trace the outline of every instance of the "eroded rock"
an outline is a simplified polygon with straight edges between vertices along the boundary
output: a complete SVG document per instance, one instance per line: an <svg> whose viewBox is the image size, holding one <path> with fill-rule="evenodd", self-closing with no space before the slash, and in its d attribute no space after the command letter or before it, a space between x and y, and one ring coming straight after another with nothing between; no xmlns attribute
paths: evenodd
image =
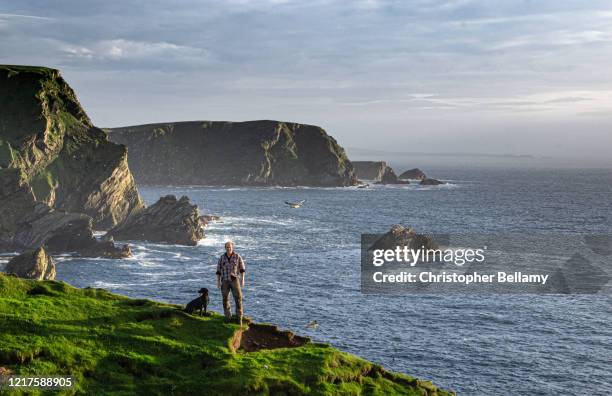
<svg viewBox="0 0 612 396"><path fill-rule="evenodd" d="M116 247L112 241L98 241L93 234L93 220L90 216L80 213L67 213L54 210L43 204L39 203L31 214L20 222L10 245L14 248L21 251L43 246L49 253L76 253L81 256L88 257L123 258L131 256L130 246Z"/></svg>
<svg viewBox="0 0 612 396"><path fill-rule="evenodd" d="M27 251L11 259L6 266L5 273L13 274L19 277L23 278L41 280L55 280L56 272L55 264L50 255L48 255L44 248L40 247L38 249Z"/></svg>
<svg viewBox="0 0 612 396"><path fill-rule="evenodd" d="M164 242L168 243L193 246L204 237L204 223L199 214L197 206L191 204L188 197L184 196L178 200L173 194L161 198L154 204L144 210L129 217L122 223L110 230L105 237L107 240L110 236L120 240L140 240L154 242Z"/></svg>
<svg viewBox="0 0 612 396"><path fill-rule="evenodd" d="M399 180L393 169L384 161L353 161L352 163L358 179L374 181L378 184L408 184L408 180Z"/></svg>
<svg viewBox="0 0 612 396"><path fill-rule="evenodd" d="M427 177L425 173L426 172L424 172L418 168L414 168L409 170L408 170L399 175L399 179L421 180L426 179Z"/></svg>
<svg viewBox="0 0 612 396"><path fill-rule="evenodd" d="M432 236L417 233L417 231L413 228L400 225L393 225L389 231L380 238L372 245L371 249L394 249L398 246L402 247L406 246L410 249L437 249L438 245Z"/></svg>

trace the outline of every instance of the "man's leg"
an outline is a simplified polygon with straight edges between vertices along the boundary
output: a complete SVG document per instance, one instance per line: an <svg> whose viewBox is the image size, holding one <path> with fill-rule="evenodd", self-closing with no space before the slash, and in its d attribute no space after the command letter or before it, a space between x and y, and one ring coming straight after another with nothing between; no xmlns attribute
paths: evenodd
<svg viewBox="0 0 612 396"><path fill-rule="evenodd" d="M236 310L236 315L237 319L241 321L243 314L242 296L240 282L239 278L233 278L231 282L232 294L235 302Z"/></svg>
<svg viewBox="0 0 612 396"><path fill-rule="evenodd" d="M223 305L224 313L226 320L231 320L231 306L229 300L229 295L231 287L231 283L228 281L222 281L221 285L221 289L223 301Z"/></svg>

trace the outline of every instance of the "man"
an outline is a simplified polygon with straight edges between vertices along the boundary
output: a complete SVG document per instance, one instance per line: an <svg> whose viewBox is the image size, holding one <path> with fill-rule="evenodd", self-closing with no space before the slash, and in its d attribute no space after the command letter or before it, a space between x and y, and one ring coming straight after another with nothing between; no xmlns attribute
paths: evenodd
<svg viewBox="0 0 612 396"><path fill-rule="evenodd" d="M221 256L218 262L216 274L217 276L217 288L221 289L223 300L224 314L227 322L231 321L231 307L229 299L229 293L231 292L235 302L236 310L236 320L241 326L243 313L241 288L245 286L245 264L242 258L238 253L234 252L234 245L232 241L225 242L225 253Z"/></svg>

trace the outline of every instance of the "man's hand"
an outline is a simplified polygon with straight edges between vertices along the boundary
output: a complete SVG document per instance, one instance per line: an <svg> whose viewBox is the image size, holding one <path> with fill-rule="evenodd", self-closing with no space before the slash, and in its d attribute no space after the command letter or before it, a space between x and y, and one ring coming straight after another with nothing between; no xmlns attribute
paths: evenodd
<svg viewBox="0 0 612 396"><path fill-rule="evenodd" d="M220 278L221 277L217 276L216 285L219 290L220 288Z"/></svg>
<svg viewBox="0 0 612 396"><path fill-rule="evenodd" d="M245 284L245 273L242 273L241 276L241 287L244 288Z"/></svg>

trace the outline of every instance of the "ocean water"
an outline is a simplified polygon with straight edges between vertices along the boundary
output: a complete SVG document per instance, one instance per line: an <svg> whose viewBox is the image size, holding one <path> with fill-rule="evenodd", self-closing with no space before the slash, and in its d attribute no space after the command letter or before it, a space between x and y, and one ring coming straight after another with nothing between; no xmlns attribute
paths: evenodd
<svg viewBox="0 0 612 396"><path fill-rule="evenodd" d="M404 295L394 296L360 294L360 234L385 232L394 224L406 224L425 232L468 233L539 232L612 234L612 172L601 170L454 169L442 168L427 171L431 176L450 181L445 186L372 186L366 189L171 187L140 187L141 193L149 205L165 194L186 195L201 208L201 213L221 215L224 221L210 225L206 238L196 247L133 242L134 257L124 260L60 258L57 277L79 287L102 287L121 294L183 304L195 297L200 286L210 288L212 309L221 312L221 297L215 286L216 259L223 251L223 242L232 238L247 264L244 312L258 321L271 322L381 364L390 369L423 378L464 395L519 394L542 395L612 395L612 297L605 295ZM307 199L302 209L290 209L282 201ZM304 327L312 319L321 325L315 330Z"/></svg>

